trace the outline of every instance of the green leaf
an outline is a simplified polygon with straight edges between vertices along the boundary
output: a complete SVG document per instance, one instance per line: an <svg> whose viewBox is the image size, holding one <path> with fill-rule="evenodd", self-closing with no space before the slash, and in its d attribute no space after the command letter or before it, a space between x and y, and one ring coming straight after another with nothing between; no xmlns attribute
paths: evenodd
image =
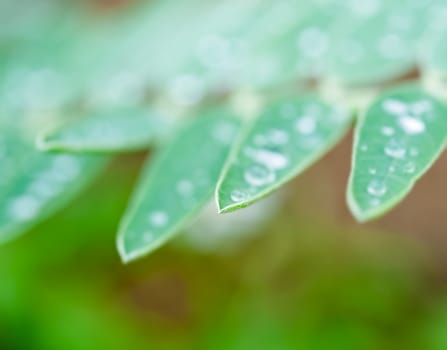
<svg viewBox="0 0 447 350"><path fill-rule="evenodd" d="M445 20L445 12L447 9L446 3L442 6L433 9L431 20L425 32L421 43L420 56L420 64L424 74L438 75L444 78L447 77L447 63L446 59L447 51L447 24Z"/></svg>
<svg viewBox="0 0 447 350"><path fill-rule="evenodd" d="M104 158L95 156L78 156L62 154L49 155L37 152L31 143L13 130L2 128L2 134L0 138L0 166L2 170L2 175L0 179L0 243L9 240L23 233L36 223L41 221L66 204L89 183L104 165Z"/></svg>
<svg viewBox="0 0 447 350"><path fill-rule="evenodd" d="M267 195L303 171L318 159L334 145L345 133L350 123L349 113L327 105L315 97L308 96L295 99L285 99L270 105L253 123L241 142L234 150L219 182L216 193L218 205L220 212L229 212L246 206Z"/></svg>
<svg viewBox="0 0 447 350"><path fill-rule="evenodd" d="M117 108L114 107L93 112L91 116L70 123L58 129L43 134L38 140L37 144L40 149L45 150L58 151L107 152L137 150L147 148L157 137L162 132L164 123L162 117L147 108L136 107Z"/></svg>
<svg viewBox="0 0 447 350"><path fill-rule="evenodd" d="M314 78L321 73L324 59L329 46L328 25L333 14L333 9L329 9L328 4L315 4L311 2L302 2L291 1L274 3L277 7L267 6L265 15L259 19L253 35L259 36L258 40L250 39L255 42L250 49L244 61L243 69L241 71L242 83L259 88L269 88L284 84L290 84L296 80ZM271 30L272 26L276 30Z"/></svg>
<svg viewBox="0 0 447 350"><path fill-rule="evenodd" d="M406 86L397 88L383 95L373 103L356 127L352 169L348 187L347 197L349 206L354 216L360 221L365 221L378 217L392 208L408 194L417 180L423 175L436 159L444 148L447 136L447 109L445 105L415 86Z"/></svg>
<svg viewBox="0 0 447 350"><path fill-rule="evenodd" d="M342 4L344 10L337 18L332 26L331 49L328 54L328 70L326 77L330 79L334 79L346 85L375 84L396 78L408 72L414 67L416 60L416 51L417 43L422 31L425 27L425 18L428 7L421 2L409 0L399 1L390 0L376 3L372 6L366 6L360 3L356 4L349 2Z"/></svg>
<svg viewBox="0 0 447 350"><path fill-rule="evenodd" d="M187 220L194 216L211 198L218 178L228 154L230 146L238 132L241 122L226 110L216 110L194 119L178 132L169 145L157 155L155 160L150 162L145 169L130 205L121 223L117 243L119 252L124 262L130 261L147 254L163 244L175 234Z"/></svg>

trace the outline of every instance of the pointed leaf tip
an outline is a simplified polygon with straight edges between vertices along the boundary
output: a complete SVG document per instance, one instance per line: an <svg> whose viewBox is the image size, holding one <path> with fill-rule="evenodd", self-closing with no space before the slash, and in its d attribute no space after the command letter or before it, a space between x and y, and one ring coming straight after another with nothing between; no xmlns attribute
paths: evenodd
<svg viewBox="0 0 447 350"><path fill-rule="evenodd" d="M112 152L138 150L147 148L165 128L165 122L158 114L143 107L112 107L114 108L90 111L90 115L79 120L73 121L54 130L48 131L40 135L36 141L37 146L40 150L51 151L92 152Z"/></svg>
<svg viewBox="0 0 447 350"><path fill-rule="evenodd" d="M148 254L161 246L175 235L182 227L188 221L202 209L211 198L219 176L231 146L239 132L240 126L240 120L226 110L214 110L195 118L182 128L172 140L172 143L155 156L155 160L147 164L127 212L122 221L118 241L118 249L123 260L127 262Z"/></svg>

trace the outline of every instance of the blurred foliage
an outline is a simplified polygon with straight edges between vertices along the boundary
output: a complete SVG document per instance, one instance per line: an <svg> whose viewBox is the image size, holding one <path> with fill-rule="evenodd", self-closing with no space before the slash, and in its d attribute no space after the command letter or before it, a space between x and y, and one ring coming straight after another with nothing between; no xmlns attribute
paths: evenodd
<svg viewBox="0 0 447 350"><path fill-rule="evenodd" d="M264 227L264 234L246 246L225 255L197 254L176 243L153 255L151 259L123 267L113 252L115 219L124 207L138 169L139 158L121 158L108 169L116 174L98 182L63 213L37 228L38 234L32 234L1 248L0 253L0 340L1 349L116 349L129 348L180 349L363 349L442 349L445 343L442 330L445 326L444 300L442 282L428 257L416 242L377 231L355 229L341 230L334 225L320 224L305 216L293 219L286 213L293 210L292 197L287 203L288 209ZM91 207L96 208L93 221Z"/></svg>
<svg viewBox="0 0 447 350"><path fill-rule="evenodd" d="M442 41L445 36L445 4L443 0L384 1L374 0L264 1L155 0L151 1L91 0L12 0L0 2L0 157L1 163L0 202L10 201L11 186L22 203L13 236L36 224L29 235L0 247L0 349L195 349L431 349L447 349L447 304L444 272L419 240L345 223L339 201L335 204L333 182L323 181L339 177L339 168L325 168L314 182L304 179L299 190L291 186L265 208L255 209L240 220L231 215L219 222L208 212L191 227L180 227L182 236L144 261L123 267L114 250L116 230L146 153L119 157L108 166L104 157L70 154L75 163L86 157L92 160L92 174L104 170L95 182L86 170L76 171L75 184L65 184L55 200L42 200L42 212L28 198L37 189L31 185L54 160L67 155L40 152L33 146L37 136L67 122L87 122L105 110L116 111L122 108L149 109L166 119L169 131L143 142L157 149L178 133L177 127L210 107L231 106L247 118L258 112L261 104L313 90L323 99L359 111L388 84L420 77L412 72L417 63L426 88L443 99L445 84ZM227 229L246 237L228 249L223 249ZM42 223L43 219L66 203L83 188L85 193L58 215ZM207 247L194 245L201 235L211 242ZM40 214L30 218L24 208ZM1 225L0 234L14 232ZM65 166L54 173L63 175ZM202 150L213 154L213 148Z"/></svg>
<svg viewBox="0 0 447 350"><path fill-rule="evenodd" d="M369 152L355 157L358 165L349 184L349 206L357 220L368 220L385 213L398 203L433 162L447 143L447 130L442 125L442 108L433 108L438 103L431 95L444 99L443 47L436 44L446 36L441 15L446 11L445 2L438 0L367 0L270 1L260 0L215 2L206 0L104 1L8 0L2 3L0 35L1 64L0 161L9 173L0 188L0 240L9 240L59 209L86 186L103 162L98 156L86 165L83 153L120 152L156 147L160 158L166 157L173 142L190 143L179 130L191 119L224 108L241 119L240 126L229 135L224 126L209 134L210 145L203 145L203 154L199 155L196 146L185 149L178 159L207 174L221 173L220 180L207 187L210 196L214 186L221 211L243 208L280 187L306 169L335 145L329 109L346 110L342 115L380 119L380 123L356 123L356 135L363 135L362 144L354 143L354 153L371 142L391 162L388 168L369 168L370 159L379 157ZM140 180L148 186L138 186L133 198L161 198L157 185L164 182L173 194L168 208L147 207L148 201L138 201L139 209L131 205L124 213L118 242L123 261L128 261L151 251L176 233L200 207L177 204L185 199L185 191L173 188L182 182L188 186L189 197L199 204L200 180L195 176L185 180L182 174L172 172L172 162L165 162L160 169L150 164ZM426 94L380 94L383 89L403 80L419 78L414 68L418 66ZM48 172L64 172L55 165L60 157L54 150L70 154L72 167L77 169L66 182L52 179ZM141 219L138 230L132 229L125 220L136 211L159 213L158 220ZM367 106L390 96L395 98L393 114L378 108L371 111ZM232 145L222 157L227 162L192 162L220 154L220 144ZM292 107L298 99L310 93L319 97L303 100L303 109ZM46 181L61 182L59 191L49 192ZM122 249L121 240L138 242L130 250ZM403 150L398 154L386 151L398 143ZM437 130L437 146L432 148L430 134ZM417 159L407 159L410 149L416 149ZM14 138L21 141L20 151L15 143ZM317 107L328 103L327 110ZM424 110L412 107L428 105ZM378 140L380 129L385 136Z"/></svg>

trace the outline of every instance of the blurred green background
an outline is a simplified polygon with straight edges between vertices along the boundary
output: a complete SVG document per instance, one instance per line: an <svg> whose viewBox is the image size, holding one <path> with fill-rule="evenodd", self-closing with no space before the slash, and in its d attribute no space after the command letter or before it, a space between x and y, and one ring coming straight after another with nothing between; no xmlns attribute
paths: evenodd
<svg viewBox="0 0 447 350"><path fill-rule="evenodd" d="M84 194L61 213L21 238L0 248L0 349L344 349L447 349L447 298L445 280L446 272L438 242L431 237L418 237L399 225L399 216L410 214L403 205L385 221L360 227L352 222L345 208L340 207L343 183L347 175L340 170L345 165L350 144L347 140L323 161L289 186L277 212L253 237L236 247L222 251L197 251L180 238L147 258L126 266L122 265L115 250L116 227L143 158L137 155L118 158ZM426 182L441 181L436 176L438 165ZM417 190L410 207L420 200ZM232 226L231 214L226 219ZM205 235L213 233L203 229Z"/></svg>
<svg viewBox="0 0 447 350"><path fill-rule="evenodd" d="M444 154L404 203L383 219L368 225L356 225L345 207L344 195L350 162L351 136L314 167L291 183L283 192L269 200L267 207L218 218L208 212L174 241L148 257L130 265L121 264L115 246L116 230L146 154L122 155L115 159L88 189L65 209L16 240L0 246L0 350L119 349L263 350L304 349L316 350L411 349L447 349L447 239L445 227L445 179L447 160ZM116 20L102 22L95 15L116 7L125 12L127 8L122 0L97 0L88 5L94 16L83 22L71 21L73 13L67 10L44 26L50 40L27 46L28 35L22 35L37 23L31 10L18 22L1 10L0 63L13 62L1 67L0 74L28 59L31 67L47 61L68 71L73 88L85 84L83 93L95 91L100 95L78 100L67 92L70 107L94 100L100 105L119 98L127 99L126 92L113 90L109 74L122 59L127 68L135 66L158 84L172 68L169 64L158 72L137 65L145 61L142 52L131 51L132 45L117 48L107 39L117 23L140 36L134 40L139 44L148 35L136 25L145 16L138 13L127 22L111 11ZM66 102L64 92L57 101L51 99L58 87L36 83L37 106L47 112L49 100L58 108ZM68 54L71 61L58 54L79 26L83 33ZM177 49L178 42L167 36L155 41L148 49ZM105 54L121 53L110 60L93 56L103 49L98 43L107 44ZM9 2L20 15L30 1ZM162 26L165 30L185 17L182 6L173 21ZM150 85L143 99L159 102ZM196 22L190 18L174 29L180 32ZM104 92L95 85L99 81L112 90ZM92 68L80 74L70 66ZM170 51L166 51L155 60L163 63ZM9 85L12 100L20 104ZM25 45L11 51L17 41ZM184 5L199 17L201 13ZM13 41L3 40L12 33ZM73 2L59 1L67 6ZM97 29L93 36L91 26Z"/></svg>

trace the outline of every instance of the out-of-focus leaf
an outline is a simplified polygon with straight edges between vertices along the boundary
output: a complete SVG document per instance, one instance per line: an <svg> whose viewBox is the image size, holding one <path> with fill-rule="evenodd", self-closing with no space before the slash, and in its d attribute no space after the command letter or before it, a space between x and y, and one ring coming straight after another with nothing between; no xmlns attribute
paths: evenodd
<svg viewBox="0 0 447 350"><path fill-rule="evenodd" d="M162 131L165 123L161 116L154 112L143 107L113 108L114 107L93 112L91 116L75 121L55 130L45 133L39 138L37 143L39 148L43 150L60 151L85 151L102 152L125 151L143 149L148 147Z"/></svg>
<svg viewBox="0 0 447 350"><path fill-rule="evenodd" d="M368 5L354 0L343 2L343 14L338 16L331 30L331 49L328 54L328 67L327 78L334 79L347 85L380 83L385 80L391 80L409 71L415 63L417 42L424 28L425 12L428 7L426 2L411 1L375 1Z"/></svg>
<svg viewBox="0 0 447 350"><path fill-rule="evenodd" d="M266 12L266 2L261 0L241 1L233 0L221 1L215 6L210 6L200 22L200 26L189 44L189 52L184 56L188 59L179 66L171 76L162 83L166 94L176 103L180 105L195 105L208 93L220 93L239 86L243 63L246 59L246 51L251 39L245 37L248 30L252 28L261 13Z"/></svg>
<svg viewBox="0 0 447 350"><path fill-rule="evenodd" d="M443 104L417 87L408 86L394 89L381 96L371 106L356 127L352 168L347 195L349 207L356 218L360 221L365 221L380 216L392 208L408 194L417 180L423 175L436 159L444 148L447 137L447 107Z"/></svg>
<svg viewBox="0 0 447 350"><path fill-rule="evenodd" d="M130 206L121 223L118 239L118 249L123 261L128 262L149 253L164 243L178 231L184 223L205 206L212 196L213 190L228 154L229 149L240 128L240 121L230 112L226 110L215 110L197 118L181 129L168 146L157 155L155 160L151 161L144 171Z"/></svg>
<svg viewBox="0 0 447 350"><path fill-rule="evenodd" d="M420 47L420 52L419 56L422 75L427 87L435 94L443 99L447 96L446 90L447 68L447 23L445 19L445 15L447 12L447 4L441 2L438 6L433 7L431 20L427 29L423 36Z"/></svg>
<svg viewBox="0 0 447 350"><path fill-rule="evenodd" d="M218 205L220 212L229 212L246 206L267 195L303 171L318 159L334 145L345 133L350 123L350 115L346 111L327 105L315 97L310 96L294 99L288 98L272 104L255 120L241 142L234 150L219 182L216 193Z"/></svg>
<svg viewBox="0 0 447 350"><path fill-rule="evenodd" d="M64 205L89 183L104 165L104 159L96 156L79 156L60 154L53 155L40 153L35 150L32 143L16 129L1 125L0 148L0 167L2 175L0 179L0 242L9 240L19 235L41 220L47 217Z"/></svg>
<svg viewBox="0 0 447 350"><path fill-rule="evenodd" d="M257 25L247 40L254 42L248 53L241 71L242 83L257 88L266 88L293 82L299 79L316 77L321 72L324 58L329 46L328 26L331 21L330 15L332 9L326 4L316 4L309 2L288 1L275 3L275 8L267 8L265 14L258 20ZM250 38L255 35L256 39Z"/></svg>

